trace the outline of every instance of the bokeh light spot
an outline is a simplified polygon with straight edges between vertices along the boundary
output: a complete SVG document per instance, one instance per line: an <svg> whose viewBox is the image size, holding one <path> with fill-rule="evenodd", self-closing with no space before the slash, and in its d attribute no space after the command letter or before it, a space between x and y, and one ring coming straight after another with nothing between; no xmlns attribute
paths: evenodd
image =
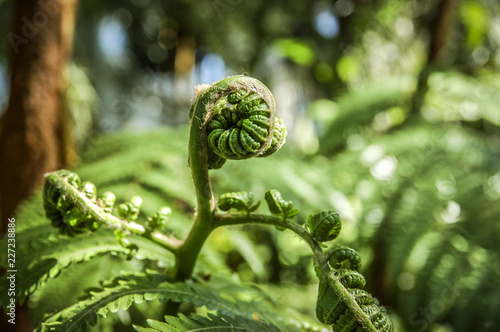
<svg viewBox="0 0 500 332"><path fill-rule="evenodd" d="M323 37L327 39L331 39L337 36L339 32L339 25L337 17L330 11L326 10L323 10L316 15L314 19L314 27L319 34Z"/></svg>

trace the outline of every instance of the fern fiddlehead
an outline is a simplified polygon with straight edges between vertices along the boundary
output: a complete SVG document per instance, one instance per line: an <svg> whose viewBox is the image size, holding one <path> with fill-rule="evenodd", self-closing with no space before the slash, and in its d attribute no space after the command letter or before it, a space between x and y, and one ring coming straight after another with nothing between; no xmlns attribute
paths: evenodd
<svg viewBox="0 0 500 332"><path fill-rule="evenodd" d="M364 276L359 272L362 264L360 255L353 249L345 246L338 246L325 253L321 242L335 240L341 231L341 219L335 211L325 211L309 216L305 226L291 219L300 213L290 201L285 201L280 193L274 189L266 192L265 199L273 216L252 214L248 215L218 215L218 223L226 225L245 223L257 223L273 225L280 229L288 228L305 240L311 248L315 257L317 275L320 280L316 305L316 314L319 321L332 326L334 332L355 331L389 332L393 331L392 322L385 308L380 306L378 300L363 289L366 283Z"/></svg>
<svg viewBox="0 0 500 332"><path fill-rule="evenodd" d="M332 269L327 268L322 274L319 285L316 312L317 318L322 322L328 324L332 324L333 331L354 331L359 332L364 331L363 327L370 323L375 331L388 332L393 331L393 324L385 308L380 306L378 300L365 291L363 289L366 283L365 278L359 272L361 265L361 259L358 253L354 250L345 246L341 246L332 249L326 256L329 264ZM342 267L346 261L349 268Z"/></svg>
<svg viewBox="0 0 500 332"><path fill-rule="evenodd" d="M189 144L189 161L197 199L196 216L190 232L178 254L174 271L174 279L183 280L191 276L197 256L210 232L217 226L214 222L216 203L212 192L208 170L221 168L227 159L246 159L259 156L267 156L275 152L283 145L286 135L286 128L281 120L276 120L274 98L268 88L258 80L250 77L238 75L229 77L211 85L198 88L195 100L190 110L190 116L191 122Z"/></svg>
<svg viewBox="0 0 500 332"><path fill-rule="evenodd" d="M62 170L55 173L49 174L45 183L43 192L44 200L44 208L46 212L46 216L51 220L52 226L59 229L61 234L72 236L90 231L94 231L98 229L100 224L89 215L82 207L77 205L71 196L62 193L61 188L56 180L58 177L66 181L68 185L78 189L82 196L92 202L97 203L95 185L89 182L85 182L82 184L77 174L66 170ZM107 198L109 203L109 196Z"/></svg>
<svg viewBox="0 0 500 332"><path fill-rule="evenodd" d="M117 239L121 243L126 243L123 237L131 232L148 238L160 244L169 250L175 251L180 242L173 237L167 236L156 230L164 224L172 211L167 207L162 208L154 215L150 217L146 227L133 221L138 217L142 201L141 197L134 197L128 202L120 204L117 209L118 218L111 214L117 197L111 192L104 192L102 197L98 198L96 186L89 182L82 182L77 174L67 170L61 170L46 174L46 179L43 190L45 214L52 224L61 234L71 236L94 231L105 225L118 231Z"/></svg>
<svg viewBox="0 0 500 332"><path fill-rule="evenodd" d="M254 78L243 76L234 76L225 79L203 90L191 110L191 117L195 116L200 117L201 125L207 127L206 132L208 144L208 163L211 169L219 169L228 159L237 160L246 159L254 157L266 157L278 151L285 142L286 134L286 127L283 121L275 116L276 111L274 98L266 86ZM202 112L195 110L199 107L203 107Z"/></svg>

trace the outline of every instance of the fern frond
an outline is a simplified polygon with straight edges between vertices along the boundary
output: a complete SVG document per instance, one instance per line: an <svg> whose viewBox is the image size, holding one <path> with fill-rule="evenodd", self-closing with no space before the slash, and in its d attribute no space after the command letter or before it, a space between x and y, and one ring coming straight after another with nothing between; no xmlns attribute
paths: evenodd
<svg viewBox="0 0 500 332"><path fill-rule="evenodd" d="M139 332L178 332L201 331L199 330L216 332L237 331L249 331L277 332L282 331L277 327L272 325L242 317L234 317L216 316L212 314L208 314L208 318L194 314L191 318L181 314L180 313L179 317L165 316L165 322L161 322L154 320L148 320L149 328L134 326L135 330ZM287 330L290 331L300 331L299 329Z"/></svg>
<svg viewBox="0 0 500 332"><path fill-rule="evenodd" d="M185 163L187 159L187 146L185 138L188 137L189 129L186 125L175 128L170 126L167 130L163 129L155 131L151 130L140 132L121 132L103 136L93 140L83 151L82 158L87 163L92 163L96 161L105 159L111 155L127 151L138 150L147 150L158 153L158 151L184 151L186 158L182 159ZM168 140L161 139L159 136L167 136Z"/></svg>
<svg viewBox="0 0 500 332"><path fill-rule="evenodd" d="M78 331L85 330L87 325L92 326L96 325L98 317L105 317L111 312L115 312L120 308L126 310L134 303L140 303L156 299L158 295L159 284L163 281L165 281L164 277L149 275L140 273L119 277L99 289L90 290L90 297L77 303L50 316L38 327L37 331Z"/></svg>
<svg viewBox="0 0 500 332"><path fill-rule="evenodd" d="M393 80L382 84L371 85L365 86L355 91L351 91L347 94L339 98L337 108L338 113L334 120L327 129L321 139L320 148L322 154L332 154L344 148L349 135L362 131L371 124L376 115L393 107L404 106L405 101L408 97L408 92L404 84L397 80ZM332 109L331 112L337 111Z"/></svg>
<svg viewBox="0 0 500 332"><path fill-rule="evenodd" d="M24 230L42 226L40 230L41 232L47 221L43 207L43 203L42 190L37 190L27 199L21 203L17 209L15 214L16 222L16 234L21 234ZM33 233L38 236L34 238L40 238L45 237L48 233ZM45 230L51 230L49 227Z"/></svg>
<svg viewBox="0 0 500 332"><path fill-rule="evenodd" d="M362 149L343 152L337 156L331 170L333 183L348 197L355 197L359 214L357 228L361 238L359 243L373 251L374 261L370 263L369 284L376 295L399 311L406 329L410 331L428 329L432 323L443 321L461 321L475 328L485 327L487 322L494 325L498 321L485 313L496 303L490 294L497 294L492 279L483 276L498 275L494 267L500 263L498 255L491 254L498 249L498 234L492 230L500 215L499 195L495 185L499 166L498 149L492 139L462 127L441 124L437 126L420 124L376 139ZM380 176L378 167L385 161L390 161L394 167L392 173L385 177ZM481 294L482 310L475 309L477 301L472 294ZM489 263L483 264L485 248L492 252L488 256ZM470 305L464 305L463 296L471 296ZM379 218L373 218L372 211L377 211ZM454 324L457 330L468 331L457 327L462 324ZM483 285L477 280L485 280Z"/></svg>
<svg viewBox="0 0 500 332"><path fill-rule="evenodd" d="M86 261L96 256L110 253L115 254L128 254L129 250L121 246L112 232L104 230L95 232L92 236L82 236L71 238L47 231L48 225L43 228L50 236L34 240L36 234L40 234L40 227L25 231L17 236L18 249L16 266L17 266L16 293L21 304L27 296L32 293L50 278L55 278L60 272L71 264ZM139 236L129 236L128 239L139 247L136 258L155 260L161 266L170 266L173 261L173 255L164 248ZM7 279L3 278L0 284L0 303L4 304L9 300L6 296L8 287ZM6 245L6 241L2 240L2 246Z"/></svg>
<svg viewBox="0 0 500 332"><path fill-rule="evenodd" d="M234 317L239 316L249 316L244 308L233 301L222 298L216 293L206 287L190 281L183 283L169 283L164 275L137 273L115 279L103 288L98 290L90 291L90 297L49 317L42 325L41 331L48 331L53 327L67 331L77 331L85 328L86 324L95 325L98 317L105 317L111 312L115 312L119 309L128 309L132 303L139 303L153 300L157 298L163 302L168 301L193 303L196 307L205 306L209 309Z"/></svg>
<svg viewBox="0 0 500 332"><path fill-rule="evenodd" d="M276 310L275 304L270 303L259 289L238 284L226 278L215 278L208 282L196 282L189 280L185 282L170 283L166 276L150 272L148 273L136 273L116 278L99 289L91 290L89 297L63 310L48 317L37 330L42 331L78 331L84 329L87 325L94 326L97 322L98 317L105 317L111 312L115 312L120 308L126 310L134 303L139 303L156 299L162 302L169 301L191 303L198 307L204 307L221 315L237 321L243 319L249 321L255 320L278 326L295 326L305 329L308 324L287 316L292 313L284 309ZM310 326L310 329L318 330L318 327ZM278 315L286 311L286 315Z"/></svg>

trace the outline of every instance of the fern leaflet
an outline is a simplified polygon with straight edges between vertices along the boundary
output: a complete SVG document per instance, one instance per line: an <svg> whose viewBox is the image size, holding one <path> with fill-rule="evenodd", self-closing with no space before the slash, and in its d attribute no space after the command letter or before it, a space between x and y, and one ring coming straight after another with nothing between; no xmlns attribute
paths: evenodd
<svg viewBox="0 0 500 332"><path fill-rule="evenodd" d="M178 317L166 316L165 318L166 322L161 322L154 320L148 320L148 323L152 328L147 328L136 326L133 327L139 332L171 332L206 331L221 332L230 331L247 331L280 332L279 328L271 324L267 324L253 320L241 317L231 318L233 317L217 316L210 314L206 317L195 315L190 318L182 314ZM300 331L298 328L296 331Z"/></svg>
<svg viewBox="0 0 500 332"><path fill-rule="evenodd" d="M119 253L126 254L130 251L117 243L114 234L108 231L97 231L92 237L82 236L71 238L57 234L51 234L48 238L33 240L33 232L40 232L38 227L32 231L28 230L19 235L17 240L20 248L17 264L18 268L16 287L17 295L21 304L26 297L33 292L50 278L55 278L60 272L71 264L90 260L92 257L109 253ZM170 266L173 258L170 252L158 245L141 237L132 235L127 238L139 247L136 257L158 261L160 266ZM5 277L0 284L0 302L3 306L10 299L7 297L8 281ZM7 245L5 239L1 246Z"/></svg>

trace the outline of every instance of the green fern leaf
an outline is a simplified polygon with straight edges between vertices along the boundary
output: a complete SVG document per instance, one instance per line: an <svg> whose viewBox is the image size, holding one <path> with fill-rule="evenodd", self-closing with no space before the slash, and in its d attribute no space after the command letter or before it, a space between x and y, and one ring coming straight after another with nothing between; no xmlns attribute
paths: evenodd
<svg viewBox="0 0 500 332"><path fill-rule="evenodd" d="M16 289L16 294L19 298L20 303L24 302L25 297L32 293L50 278L55 278L60 272L71 264L90 260L92 257L109 253L126 255L129 251L116 242L115 236L112 232L104 230L95 232L92 236L81 236L72 238L52 233L48 238L33 240L41 229L35 228L31 230L27 230L17 236L18 251ZM139 236L128 236L129 240L140 248L136 255L137 258L158 261L159 266L170 266L173 259L172 254L162 247ZM0 302L3 306L10 299L6 296L8 287L7 281L4 277L0 283ZM1 247L7 247L5 238L1 243ZM53 228L48 224L45 228Z"/></svg>
<svg viewBox="0 0 500 332"><path fill-rule="evenodd" d="M206 306L208 310L214 310L232 317L241 316L251 316L246 309L234 301L221 297L209 287L189 281L182 283L169 283L164 275L137 273L115 279L101 289L91 291L89 297L49 317L41 326L40 331L47 331L53 327L62 328L66 331L77 331L85 328L86 324L94 326L97 321L97 317L105 317L111 312L115 312L119 309L128 309L132 303L153 300L157 298L163 302L168 301L193 303L197 307Z"/></svg>
<svg viewBox="0 0 500 332"><path fill-rule="evenodd" d="M281 331L279 328L273 325L260 322L241 317L231 318L233 317L217 316L210 314L206 317L195 315L190 318L182 314L177 317L165 317L166 323L153 320L147 320L148 324L152 328L146 328L135 326L133 327L139 332L180 332L199 331L201 330L215 332L238 331L249 331L277 332ZM289 331L299 331L297 328L289 327Z"/></svg>
<svg viewBox="0 0 500 332"><path fill-rule="evenodd" d="M92 326L96 324L99 317L107 317L110 312L115 312L119 309L127 309L134 303L157 299L163 302L169 301L191 303L198 307L205 307L209 310L223 316L225 320L230 319L234 320L257 321L263 324L277 325L282 330L293 330L285 326L294 326L300 329L320 329L314 326L293 317L293 312L288 309L277 310L275 304L268 300L262 291L254 287L250 287L235 283L227 278L215 277L209 282L189 280L185 282L170 283L165 276L151 272L149 273L137 273L119 277L104 285L103 288L91 290L89 297L48 317L37 330L40 331L48 331L52 329L68 331L78 331L84 329L87 325Z"/></svg>

